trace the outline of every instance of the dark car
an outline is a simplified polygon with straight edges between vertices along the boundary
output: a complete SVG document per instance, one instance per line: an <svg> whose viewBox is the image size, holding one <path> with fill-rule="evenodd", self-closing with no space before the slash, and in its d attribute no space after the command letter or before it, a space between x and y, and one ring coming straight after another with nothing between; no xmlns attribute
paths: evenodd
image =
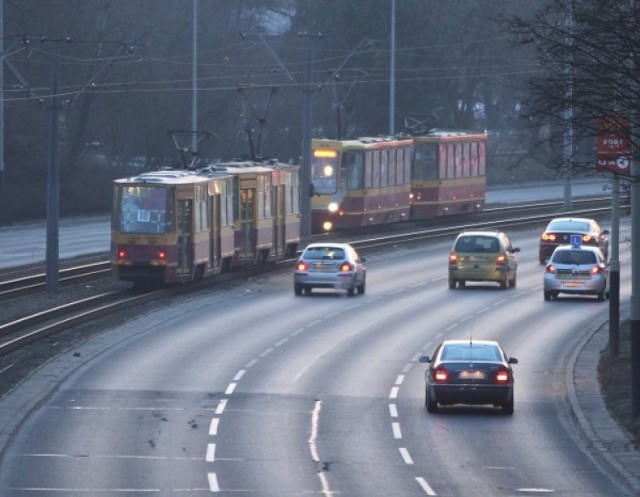
<svg viewBox="0 0 640 497"><path fill-rule="evenodd" d="M575 245L572 236L580 236L580 245L588 245L600 248L605 258L608 259L608 237L609 231L601 228L595 220L587 218L577 218L563 217L552 219L549 223L540 238L539 251L539 260L540 264L545 264L556 248L561 245Z"/></svg>
<svg viewBox="0 0 640 497"><path fill-rule="evenodd" d="M366 275L365 258L360 256L350 244L344 243L328 243L312 243L307 246L298 260L294 269L294 292L298 297L303 293L310 294L313 288L328 288L340 290L345 290L348 296L353 296L357 290L358 294L364 294L366 286Z"/></svg>
<svg viewBox="0 0 640 497"><path fill-rule="evenodd" d="M418 362L430 364L426 374L425 405L429 413L437 412L438 405L444 406L457 404L482 405L487 404L502 408L504 414L512 414L514 410L514 378L511 365L518 362L516 358L508 357L502 348L496 341L484 340L445 340L437 347L432 357L422 355Z"/></svg>

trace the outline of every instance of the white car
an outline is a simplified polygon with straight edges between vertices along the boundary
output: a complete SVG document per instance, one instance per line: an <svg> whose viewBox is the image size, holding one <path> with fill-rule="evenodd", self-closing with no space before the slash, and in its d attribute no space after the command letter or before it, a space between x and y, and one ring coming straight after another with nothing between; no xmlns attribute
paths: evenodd
<svg viewBox="0 0 640 497"><path fill-rule="evenodd" d="M555 249L546 267L543 280L544 290L544 299L548 301L558 297L559 293L578 295L594 295L601 301L608 297L609 291L608 283L609 267L600 248L594 246L574 245L562 245Z"/></svg>
<svg viewBox="0 0 640 497"><path fill-rule="evenodd" d="M346 243L314 243L307 246L295 265L294 274L294 292L298 297L303 293L310 294L313 288L329 288L341 290L346 290L348 296L353 296L356 291L360 294L365 294L366 276L365 258L359 256L353 247Z"/></svg>

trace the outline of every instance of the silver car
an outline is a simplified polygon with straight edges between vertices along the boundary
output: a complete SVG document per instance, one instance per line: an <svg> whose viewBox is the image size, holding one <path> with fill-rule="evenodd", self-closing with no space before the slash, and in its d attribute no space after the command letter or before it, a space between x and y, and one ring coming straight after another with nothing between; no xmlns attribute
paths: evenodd
<svg viewBox="0 0 640 497"><path fill-rule="evenodd" d="M348 296L353 296L356 291L360 294L365 294L366 276L365 258L359 256L351 245L344 243L314 243L308 245L295 265L294 278L294 292L298 297L303 293L310 294L313 288L328 288L346 291Z"/></svg>
<svg viewBox="0 0 640 497"><path fill-rule="evenodd" d="M608 279L609 267L601 250L596 246L573 245L563 245L555 249L546 267L543 281L544 291L544 298L547 302L561 293L583 295L596 295L599 301L603 301L608 295Z"/></svg>

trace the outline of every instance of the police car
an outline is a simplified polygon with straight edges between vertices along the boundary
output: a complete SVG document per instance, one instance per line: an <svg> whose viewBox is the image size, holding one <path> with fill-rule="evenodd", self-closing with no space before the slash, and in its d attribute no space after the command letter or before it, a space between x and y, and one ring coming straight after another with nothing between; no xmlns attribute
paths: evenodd
<svg viewBox="0 0 640 497"><path fill-rule="evenodd" d="M549 301L558 297L559 293L575 295L595 295L600 302L609 296L608 278L609 274L609 266L600 248L593 246L581 245L580 236L572 236L571 245L561 245L556 248L546 266L543 280L544 294L544 300Z"/></svg>

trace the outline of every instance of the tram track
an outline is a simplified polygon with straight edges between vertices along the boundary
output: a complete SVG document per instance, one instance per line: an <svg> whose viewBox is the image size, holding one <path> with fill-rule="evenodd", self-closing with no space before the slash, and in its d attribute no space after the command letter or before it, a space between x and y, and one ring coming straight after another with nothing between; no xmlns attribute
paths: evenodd
<svg viewBox="0 0 640 497"><path fill-rule="evenodd" d="M0 325L0 357L60 332L90 321L122 311L128 308L157 300L195 292L215 285L280 269L291 267L295 263L295 258L278 263L222 274L212 279L202 280L194 284L135 293L131 288L107 292L36 312ZM561 203L551 203L499 207L487 209L480 215L473 215L474 222L464 222L465 218L445 218L445 223L432 223L428 226L415 223L400 232L396 230L364 230L356 240L350 232L350 243L360 251L368 252L390 248L403 244L422 243L427 240L453 236L465 229L498 229L505 230L543 224L553 217L558 216L558 208ZM36 288L43 289L46 281L44 273L18 278L0 283L0 299L27 295ZM81 265L61 271L61 280L79 282L97 278L104 278L110 274L107 261ZM595 217L610 214L610 199L590 199L582 201L574 201L575 210L562 212L563 216ZM345 239L345 235L332 234L331 239Z"/></svg>

